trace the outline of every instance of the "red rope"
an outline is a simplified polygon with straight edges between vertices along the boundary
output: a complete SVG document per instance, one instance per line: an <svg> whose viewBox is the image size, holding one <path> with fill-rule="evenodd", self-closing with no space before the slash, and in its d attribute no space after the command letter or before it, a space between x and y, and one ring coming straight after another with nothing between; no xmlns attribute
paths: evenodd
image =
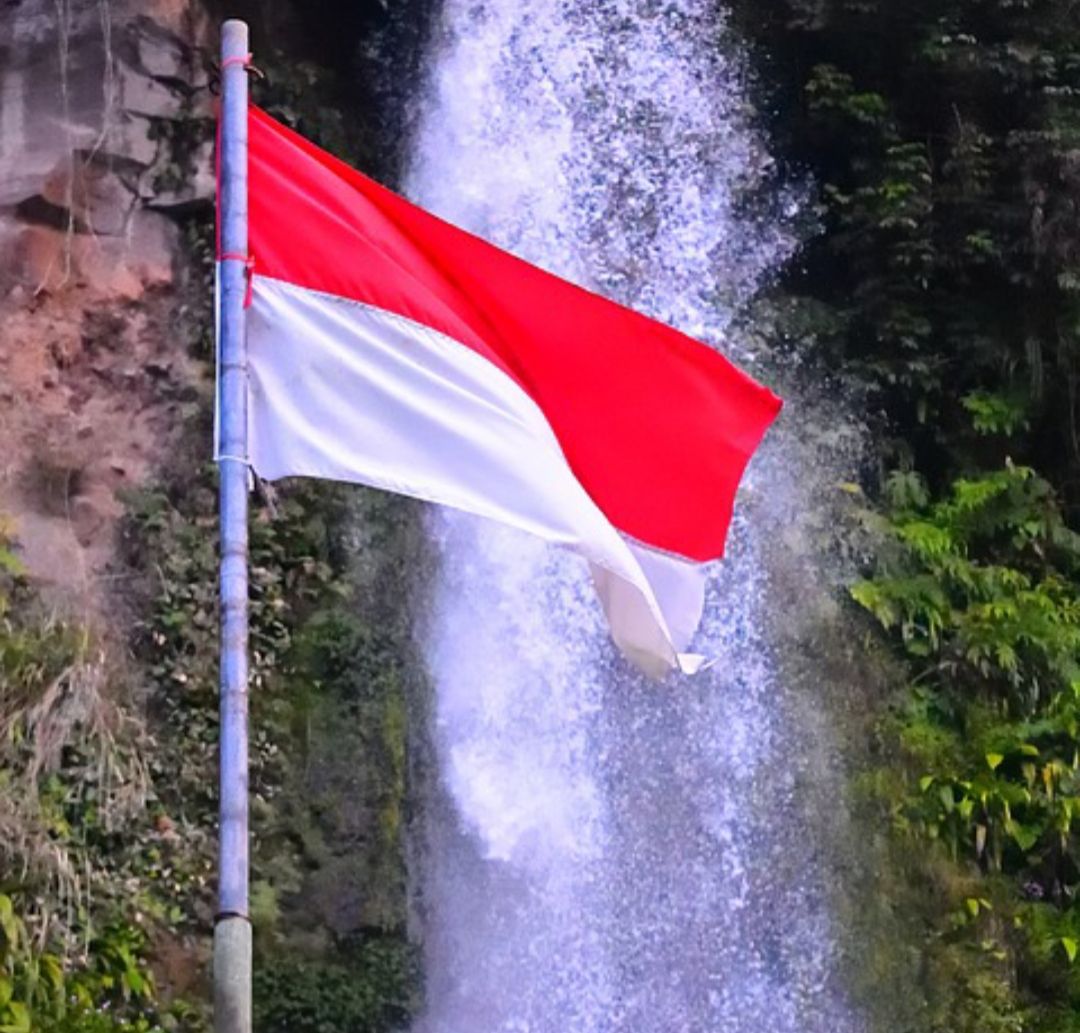
<svg viewBox="0 0 1080 1033"><path fill-rule="evenodd" d="M234 56L223 59L220 67L222 72L232 64L239 64L246 68L250 66L252 61L252 53L241 56Z"/></svg>
<svg viewBox="0 0 1080 1033"><path fill-rule="evenodd" d="M231 252L221 253L218 257L218 261L231 260L243 261L244 265L246 280L246 288L244 302L244 307L247 308L251 305L253 293L253 281L255 265L255 261L254 256Z"/></svg>
<svg viewBox="0 0 1080 1033"><path fill-rule="evenodd" d="M250 307L252 301L255 261L253 256L236 253L220 253L221 224L220 215L220 116L217 128L217 137L215 151L215 175L218 206L215 231L217 256L219 261L228 260L238 260L244 263L246 286L244 308ZM222 74L231 64L238 64L246 69L252 67L252 53L241 56L234 56L223 59L220 67Z"/></svg>

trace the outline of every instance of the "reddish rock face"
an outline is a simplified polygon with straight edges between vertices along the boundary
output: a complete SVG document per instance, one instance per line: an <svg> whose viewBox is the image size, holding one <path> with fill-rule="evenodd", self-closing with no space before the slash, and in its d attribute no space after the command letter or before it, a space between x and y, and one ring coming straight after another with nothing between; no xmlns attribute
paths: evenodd
<svg viewBox="0 0 1080 1033"><path fill-rule="evenodd" d="M55 590L56 597L84 611L97 611L120 508L116 491L141 482L174 441L181 421L179 398L197 377L174 330L179 237L173 213L213 198L208 67L203 48L209 25L197 0L74 0L62 6L47 0L22 0L0 18L0 442L0 513L13 523L30 571Z"/></svg>

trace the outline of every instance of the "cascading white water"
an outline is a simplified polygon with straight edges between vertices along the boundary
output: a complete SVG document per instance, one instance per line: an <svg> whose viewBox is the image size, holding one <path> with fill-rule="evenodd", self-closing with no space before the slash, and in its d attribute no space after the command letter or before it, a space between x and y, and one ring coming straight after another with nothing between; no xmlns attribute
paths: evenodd
<svg viewBox="0 0 1080 1033"><path fill-rule="evenodd" d="M770 1033L847 1033L860 1028L839 991L827 903L812 846L799 834L794 767L784 760L800 733L789 727L770 651L760 530L737 520L729 558L712 579L707 617L696 648L719 659L710 673L658 686L641 681L613 652L582 560L516 533L455 513L430 516L440 567L425 651L436 690L432 736L440 783L427 807L420 882L428 1002L416 1033ZM770 174L770 161L747 117L742 63L711 0L446 0L405 189L415 200L524 257L719 345L735 315L794 246L782 214L764 217L750 199ZM783 465L774 440L774 458L752 468L750 493L769 489L769 471ZM733 340L721 346L743 364L758 362Z"/></svg>

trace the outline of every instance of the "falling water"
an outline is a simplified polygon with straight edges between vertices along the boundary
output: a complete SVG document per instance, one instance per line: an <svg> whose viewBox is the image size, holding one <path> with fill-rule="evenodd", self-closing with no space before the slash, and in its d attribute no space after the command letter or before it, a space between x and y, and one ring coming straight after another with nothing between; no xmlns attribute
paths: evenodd
<svg viewBox="0 0 1080 1033"><path fill-rule="evenodd" d="M862 1028L843 999L823 878L800 824L794 768L783 759L799 746L773 656L765 603L769 578L761 529L740 518L726 563L715 574L698 649L719 659L710 673L658 686L641 681L612 650L583 562L526 536L446 511L430 517L441 568L424 648L436 690L432 736L440 784L427 804L420 881L428 1002L416 1033L759 1033L848 1033ZM446 0L405 188L418 201L536 263L673 323L768 376L768 356L757 356L724 335L764 281L793 250L783 193L762 204L772 165L748 118L742 60L711 0ZM770 471L783 468L783 433L767 458L753 467L744 501L773 491Z"/></svg>

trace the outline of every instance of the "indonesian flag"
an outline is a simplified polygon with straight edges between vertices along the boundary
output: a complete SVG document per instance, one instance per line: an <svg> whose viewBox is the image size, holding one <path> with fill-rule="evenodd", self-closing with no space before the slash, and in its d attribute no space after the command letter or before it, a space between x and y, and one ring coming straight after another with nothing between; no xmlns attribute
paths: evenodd
<svg viewBox="0 0 1080 1033"><path fill-rule="evenodd" d="M671 669L692 670L701 659L683 654L701 618L706 562L721 557L738 485L745 466L781 405L779 399L708 347L668 327L550 275L408 203L254 108L249 115L249 225L252 285L247 324L250 461L265 480L297 475L357 482L443 504L523 529L586 556L616 644L637 664L656 677Z"/></svg>

